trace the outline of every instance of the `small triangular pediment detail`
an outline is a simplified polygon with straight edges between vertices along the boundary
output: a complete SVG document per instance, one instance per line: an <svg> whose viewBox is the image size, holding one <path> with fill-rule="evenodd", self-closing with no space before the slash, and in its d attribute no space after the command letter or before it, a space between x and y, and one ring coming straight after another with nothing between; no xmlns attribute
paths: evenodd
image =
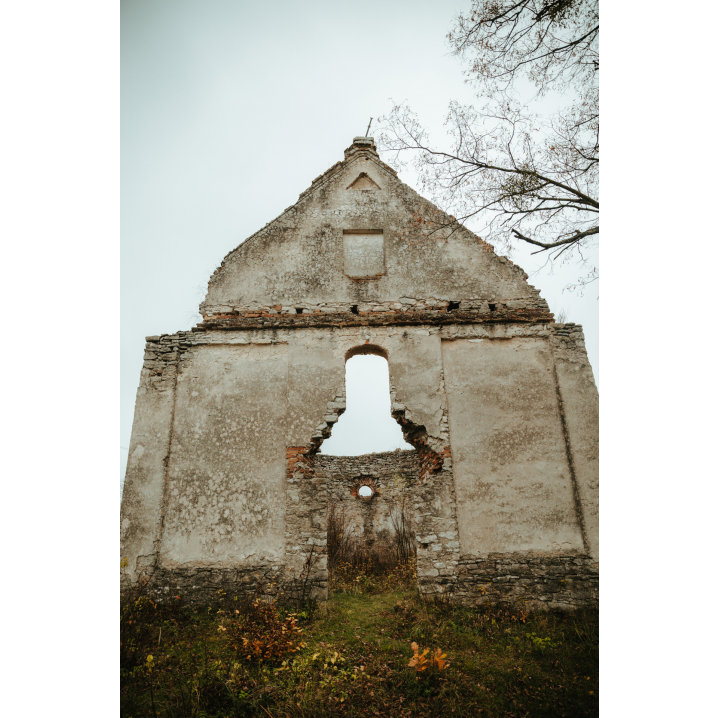
<svg viewBox="0 0 718 718"><path fill-rule="evenodd" d="M346 189L361 190L371 190L382 189L363 171Z"/></svg>

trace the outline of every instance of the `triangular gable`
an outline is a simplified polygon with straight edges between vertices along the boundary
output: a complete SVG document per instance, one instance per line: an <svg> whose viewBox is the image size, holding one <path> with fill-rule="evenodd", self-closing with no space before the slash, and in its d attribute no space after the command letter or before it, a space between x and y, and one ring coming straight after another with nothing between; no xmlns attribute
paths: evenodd
<svg viewBox="0 0 718 718"><path fill-rule="evenodd" d="M366 172L361 172L358 176L346 189L361 190L376 190L381 189L378 184L371 179Z"/></svg>
<svg viewBox="0 0 718 718"><path fill-rule="evenodd" d="M284 312L355 312L363 304L393 308L424 306L451 311L451 307L471 307L488 313L509 306L518 311L548 313L548 307L534 287L526 283L527 274L505 257L498 257L489 245L401 181L393 169L381 161L371 138L357 138L345 152L345 158L315 179L291 207L227 255L210 280L207 295L199 310L205 315Z"/></svg>

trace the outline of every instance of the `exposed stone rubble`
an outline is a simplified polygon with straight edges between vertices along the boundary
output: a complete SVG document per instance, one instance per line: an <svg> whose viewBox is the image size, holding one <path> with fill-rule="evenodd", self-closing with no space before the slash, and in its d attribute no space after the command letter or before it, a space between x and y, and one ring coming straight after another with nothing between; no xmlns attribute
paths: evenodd
<svg viewBox="0 0 718 718"><path fill-rule="evenodd" d="M390 513L403 491L413 496L424 490L419 481L420 468L419 457L415 450L397 450L357 456L336 456L317 454L314 459L317 474L326 477L329 501L333 503L337 511L342 512L347 527L370 546L386 545L391 547L394 530ZM362 485L368 485L374 493L370 498L362 498L357 492ZM406 504L413 519L414 503L413 499Z"/></svg>
<svg viewBox="0 0 718 718"><path fill-rule="evenodd" d="M594 604L598 601L598 564L587 556L556 556L536 555L526 552L507 554L491 554L481 557L464 555L459 563L454 589L456 598L465 603L475 604L504 602L511 603L519 602L529 609L546 608L568 609Z"/></svg>
<svg viewBox="0 0 718 718"><path fill-rule="evenodd" d="M235 318L252 319L282 315L283 319L295 319L307 318L311 315L329 315L340 314L367 315L379 313L389 315L403 314L427 316L437 316L442 313L457 314L471 313L480 319L506 319L522 315L533 318L535 314L550 314L546 301L541 299L521 299L504 301L476 298L451 302L445 299L402 297L398 302L368 303L352 304L347 302L325 303L317 305L305 304L265 306L261 305L235 306L222 305L216 306L203 306L204 325L223 319L231 320Z"/></svg>
<svg viewBox="0 0 718 718"><path fill-rule="evenodd" d="M311 307L300 314L285 312L260 312L256 310L246 313L209 314L197 329L211 330L218 329L283 328L293 326L361 326L461 324L467 321L512 323L521 322L550 322L554 317L545 306L524 300L512 302L500 303L475 303L473 307L469 303L459 302L461 309L448 311L443 308L427 308L425 304L418 308L403 304L401 309L396 309L395 305L384 307L379 305L349 305L319 308L317 312ZM366 308L371 306L371 312Z"/></svg>
<svg viewBox="0 0 718 718"><path fill-rule="evenodd" d="M285 521L285 538L286 564L284 591L294 597L314 598L326 595L328 581L326 547L327 543L326 518L328 497L326 479L316 475L312 447L288 447L287 452L287 515Z"/></svg>

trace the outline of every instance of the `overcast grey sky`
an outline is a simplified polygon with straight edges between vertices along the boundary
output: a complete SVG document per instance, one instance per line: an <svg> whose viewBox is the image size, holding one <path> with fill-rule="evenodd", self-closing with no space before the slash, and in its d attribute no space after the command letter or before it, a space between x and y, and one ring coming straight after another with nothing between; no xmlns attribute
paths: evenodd
<svg viewBox="0 0 718 718"><path fill-rule="evenodd" d="M388 113L393 100L407 100L438 141L442 136L442 123L450 101L475 102L471 89L463 83L461 63L449 54L444 40L456 13L470 5L466 2L416 0L283 2L263 3L228 0L122 0L121 159L121 477L125 467L145 336L191 328L198 320L197 307L205 292L208 278L225 255L293 203L314 178L339 160L354 136L364 134L369 118ZM577 276L574 265L536 272L542 263L522 249L511 256L525 270L555 313L565 308L569 320L583 325L589 357L598 383L598 282L591 284L581 297L562 289ZM388 448L359 438L362 449L355 451L338 441L342 425L351 422L352 396L349 389L348 410L335 430L338 439L332 441L335 453L361 453ZM356 375L357 386L373 385L386 371L386 363L355 362L371 373ZM400 174L401 179L415 187L411 173ZM374 392L359 391L357 396L372 397Z"/></svg>

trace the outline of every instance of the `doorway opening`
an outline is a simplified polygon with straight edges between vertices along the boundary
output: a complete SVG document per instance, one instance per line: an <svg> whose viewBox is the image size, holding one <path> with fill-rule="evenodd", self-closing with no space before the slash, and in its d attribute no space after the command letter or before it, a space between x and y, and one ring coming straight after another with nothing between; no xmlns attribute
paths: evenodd
<svg viewBox="0 0 718 718"><path fill-rule="evenodd" d="M404 438L401 427L391 413L391 388L388 362L384 356L363 353L350 356L346 363L346 395L347 407L314 458L315 466L327 480L328 495L327 522L327 562L330 590L335 592L374 593L416 586L416 550L414 532L414 492L420 476L421 464L419 453Z"/></svg>

